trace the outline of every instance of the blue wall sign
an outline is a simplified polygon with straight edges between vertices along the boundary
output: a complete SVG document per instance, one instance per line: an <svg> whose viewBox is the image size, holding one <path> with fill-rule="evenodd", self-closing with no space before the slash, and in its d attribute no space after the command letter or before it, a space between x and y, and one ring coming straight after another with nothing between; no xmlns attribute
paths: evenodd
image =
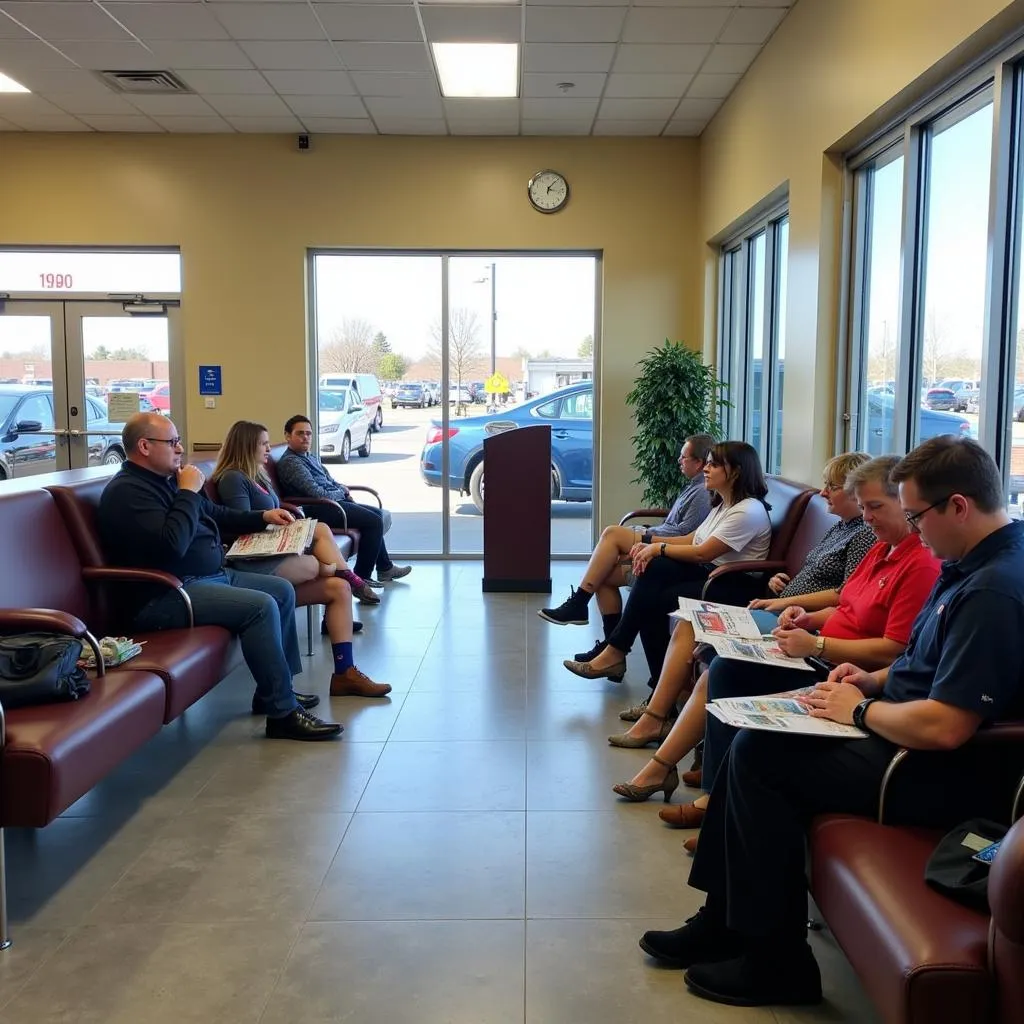
<svg viewBox="0 0 1024 1024"><path fill-rule="evenodd" d="M222 365L199 365L199 395L222 395Z"/></svg>

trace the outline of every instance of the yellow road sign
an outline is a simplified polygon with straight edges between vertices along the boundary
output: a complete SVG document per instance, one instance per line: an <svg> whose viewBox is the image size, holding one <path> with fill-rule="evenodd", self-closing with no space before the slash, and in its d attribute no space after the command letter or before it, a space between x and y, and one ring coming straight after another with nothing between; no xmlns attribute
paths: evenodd
<svg viewBox="0 0 1024 1024"><path fill-rule="evenodd" d="M485 381L484 389L487 394L501 394L508 393L510 389L508 380L501 372L496 372Z"/></svg>

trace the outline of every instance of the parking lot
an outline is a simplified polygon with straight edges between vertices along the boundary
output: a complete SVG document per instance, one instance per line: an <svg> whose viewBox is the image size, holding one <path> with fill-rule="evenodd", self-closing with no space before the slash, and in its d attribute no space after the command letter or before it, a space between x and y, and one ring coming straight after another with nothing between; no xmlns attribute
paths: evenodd
<svg viewBox="0 0 1024 1024"><path fill-rule="evenodd" d="M388 548L396 554L440 554L442 550L442 489L426 486L419 473L419 458L430 421L441 416L441 406L430 409L391 409L389 401L385 398L383 430L372 437L372 449L369 458L360 458L354 452L349 464L327 463L328 469L335 478L347 485L371 486L379 492L386 508L393 513L393 526L388 538ZM552 554L587 554L591 549L592 502L552 502ZM451 492L451 551L457 554L480 554L482 550L483 521L470 497ZM483 415L484 406L469 406L472 415Z"/></svg>

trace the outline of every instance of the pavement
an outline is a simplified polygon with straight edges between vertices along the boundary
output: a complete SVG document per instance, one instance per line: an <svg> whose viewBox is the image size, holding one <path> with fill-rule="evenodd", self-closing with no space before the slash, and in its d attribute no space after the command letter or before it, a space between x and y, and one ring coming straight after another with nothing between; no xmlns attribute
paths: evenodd
<svg viewBox="0 0 1024 1024"><path fill-rule="evenodd" d="M383 430L373 435L370 456L363 460L354 451L349 464L325 463L331 475L344 484L370 486L379 492L385 507L392 512L393 524L387 539L389 552L396 557L442 553L442 489L427 486L419 474L419 458L431 419L440 417L442 409L392 409L385 403ZM552 554L588 556L592 548L592 502L551 502ZM470 498L452 490L450 497L450 553L480 555L482 551L483 519ZM474 415L479 415L483 408L475 406L469 410Z"/></svg>

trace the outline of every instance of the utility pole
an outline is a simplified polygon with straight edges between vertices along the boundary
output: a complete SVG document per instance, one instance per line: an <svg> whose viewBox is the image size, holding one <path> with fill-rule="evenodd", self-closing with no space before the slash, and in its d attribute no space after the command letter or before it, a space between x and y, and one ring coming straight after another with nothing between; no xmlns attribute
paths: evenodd
<svg viewBox="0 0 1024 1024"><path fill-rule="evenodd" d="M490 265L491 299L491 326L490 341L491 359L490 364L492 377L496 371L496 321L497 317L496 308L496 265L493 261Z"/></svg>

